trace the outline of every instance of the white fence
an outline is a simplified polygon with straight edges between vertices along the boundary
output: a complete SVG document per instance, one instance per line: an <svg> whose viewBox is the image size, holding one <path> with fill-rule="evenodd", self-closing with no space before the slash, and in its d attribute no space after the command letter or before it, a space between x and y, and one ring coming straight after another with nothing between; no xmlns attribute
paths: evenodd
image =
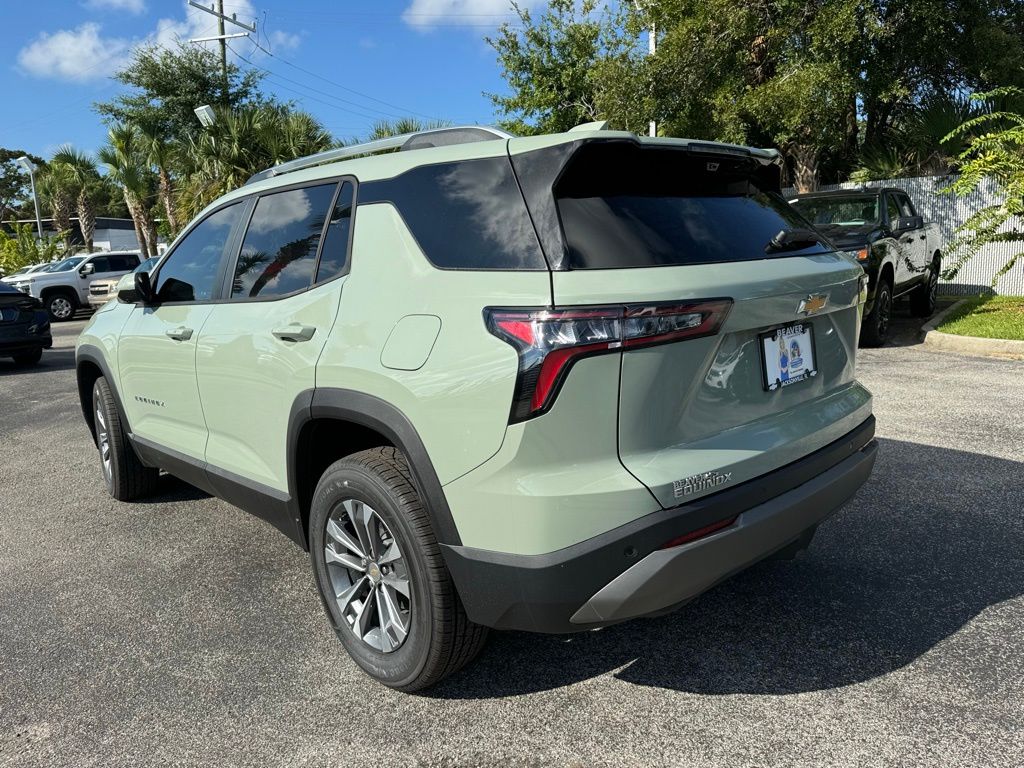
<svg viewBox="0 0 1024 768"><path fill-rule="evenodd" d="M916 207L925 220L938 223L944 245L952 240L954 231L974 213L981 208L999 202L999 195L992 184L987 183L968 196L956 196L942 191L950 181L950 177L918 177L869 182L863 186L871 187L888 186L900 188L908 192ZM940 283L940 292L960 295L991 292L993 276L1014 253L1024 250L1024 245L1002 243L987 245L963 266L954 281ZM1024 259L1000 279L994 288L998 294L1024 295ZM858 188L859 184L846 183L837 185L823 185L821 191L846 188ZM1015 227L1024 226L1024 222L1017 221ZM949 255L944 252L944 261L949 262ZM787 196L792 196L793 190L786 190Z"/></svg>

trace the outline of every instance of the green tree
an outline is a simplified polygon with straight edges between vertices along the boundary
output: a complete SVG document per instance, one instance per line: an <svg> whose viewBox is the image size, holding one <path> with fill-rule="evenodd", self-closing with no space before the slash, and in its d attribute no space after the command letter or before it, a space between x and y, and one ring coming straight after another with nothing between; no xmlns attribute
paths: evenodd
<svg viewBox="0 0 1024 768"><path fill-rule="evenodd" d="M200 45L181 43L175 48L163 47L155 44L136 48L128 65L113 77L133 90L110 101L95 103L94 108L109 123L129 123L147 127L147 132L172 140L181 141L200 132L202 128L194 113L195 107L206 104L218 105L232 109L265 101L258 88L262 74L254 70L242 72L233 63L228 65L229 90L225 104L218 55Z"/></svg>
<svg viewBox="0 0 1024 768"><path fill-rule="evenodd" d="M134 224L140 248L147 257L157 255L156 225L147 202L149 193L151 172L146 157L146 147L141 133L134 125L116 123L108 130L108 143L98 151L98 159L106 166L108 178L121 188L124 200Z"/></svg>
<svg viewBox="0 0 1024 768"><path fill-rule="evenodd" d="M12 225L12 235L0 229L0 273L8 274L22 267L54 260L62 249L58 237L45 237L39 241L34 224L25 223Z"/></svg>
<svg viewBox="0 0 1024 768"><path fill-rule="evenodd" d="M1024 88L1009 86L974 95L976 100L1000 100L1008 102L1007 108L984 113L965 122L947 137L950 142L960 141L964 136L970 137L967 148L959 154L960 175L948 188L947 192L960 196L972 194L985 182L993 182L1001 199L998 203L984 207L976 212L958 229L948 250L956 256L943 272L945 279L953 279L961 268L987 244L1007 243L1017 246L993 278L992 286L1024 256L1024 231L1018 222L1024 215Z"/></svg>
<svg viewBox="0 0 1024 768"><path fill-rule="evenodd" d="M30 161L42 169L46 164L43 159L20 150L15 150L0 148L0 221L21 215L33 216L34 212L31 200L30 177L15 160L22 156L28 156Z"/></svg>
<svg viewBox="0 0 1024 768"><path fill-rule="evenodd" d="M596 0L584 0L579 5L573 0L552 0L541 16L535 20L529 9L513 4L521 30L507 23L500 27L495 36L485 38L497 53L502 73L511 91L510 95L486 94L504 117L503 124L515 133L540 133L564 131L576 125L598 119L594 70L601 56L602 30L610 30L610 25L604 24L595 16Z"/></svg>
<svg viewBox="0 0 1024 768"><path fill-rule="evenodd" d="M144 124L139 129L146 160L157 173L158 183L158 195L163 206L168 232L172 237L178 233L181 223L179 219L175 197L176 182L172 174L172 167L177 160L179 146L177 142L168 139L153 126Z"/></svg>
<svg viewBox="0 0 1024 768"><path fill-rule="evenodd" d="M95 159L87 153L79 151L67 144L60 147L51 159L50 168L61 167L66 170L67 177L77 191L75 203L79 221L79 226L86 251L91 253L93 249L93 242L96 224L96 191L104 183L98 172Z"/></svg>
<svg viewBox="0 0 1024 768"><path fill-rule="evenodd" d="M77 189L75 181L75 174L66 165L50 165L37 179L37 192L42 203L48 206L54 226L60 234L65 250L70 248L71 221Z"/></svg>

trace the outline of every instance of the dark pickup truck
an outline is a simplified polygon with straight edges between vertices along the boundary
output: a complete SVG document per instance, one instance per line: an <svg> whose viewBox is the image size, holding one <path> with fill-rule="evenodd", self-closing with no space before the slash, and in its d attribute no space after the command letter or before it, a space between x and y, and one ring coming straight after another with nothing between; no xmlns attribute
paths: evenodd
<svg viewBox="0 0 1024 768"><path fill-rule="evenodd" d="M921 317L929 317L934 311L941 260L941 246L938 224L924 222L906 192L896 187L847 189L798 195L789 202L838 247L855 254L869 276L869 290L861 334L861 343L866 346L880 346L888 336L893 300L909 295L912 312Z"/></svg>

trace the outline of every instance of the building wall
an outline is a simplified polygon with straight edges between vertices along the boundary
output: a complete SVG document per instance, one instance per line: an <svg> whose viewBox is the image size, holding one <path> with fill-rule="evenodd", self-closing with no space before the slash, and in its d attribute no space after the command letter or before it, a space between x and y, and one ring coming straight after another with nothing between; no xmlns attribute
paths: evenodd
<svg viewBox="0 0 1024 768"><path fill-rule="evenodd" d="M944 245L953 240L955 229L981 208L1000 202L1000 196L993 183L987 182L969 196L954 195L943 191L949 185L950 177L918 177L869 182L863 185L869 187L887 186L901 188L908 192L918 211L928 221L938 223ZM1023 244L1001 243L988 245L963 266L954 280L940 282L940 291L947 294L967 295L994 291L1001 294L1024 295L1024 260L1018 263L992 287L993 277L1011 256L1024 250ZM821 191L861 187L859 184L822 185ZM1024 221L1014 220L1005 229L1024 227ZM950 263L950 255L944 250L944 263ZM794 195L794 190L786 189L787 197Z"/></svg>
<svg viewBox="0 0 1024 768"><path fill-rule="evenodd" d="M114 229L101 229L97 228L94 235L94 248L98 249L114 251L125 250L139 250L140 246L136 236L134 230Z"/></svg>

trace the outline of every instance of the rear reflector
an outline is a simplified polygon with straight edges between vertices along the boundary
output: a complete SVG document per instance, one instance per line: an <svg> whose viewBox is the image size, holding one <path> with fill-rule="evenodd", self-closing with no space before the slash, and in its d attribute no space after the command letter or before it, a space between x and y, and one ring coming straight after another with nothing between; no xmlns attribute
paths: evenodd
<svg viewBox="0 0 1024 768"><path fill-rule="evenodd" d="M488 331L515 347L519 356L519 371L510 417L512 424L535 416L549 409L573 362L586 356L714 335L718 332L732 305L732 299L724 298L685 303L573 308L556 310L486 308L484 312Z"/></svg>
<svg viewBox="0 0 1024 768"><path fill-rule="evenodd" d="M710 535L716 532L724 529L734 524L738 518L738 515L728 519L722 520L691 532L675 538L662 545L659 549L668 549L682 545Z"/></svg>

